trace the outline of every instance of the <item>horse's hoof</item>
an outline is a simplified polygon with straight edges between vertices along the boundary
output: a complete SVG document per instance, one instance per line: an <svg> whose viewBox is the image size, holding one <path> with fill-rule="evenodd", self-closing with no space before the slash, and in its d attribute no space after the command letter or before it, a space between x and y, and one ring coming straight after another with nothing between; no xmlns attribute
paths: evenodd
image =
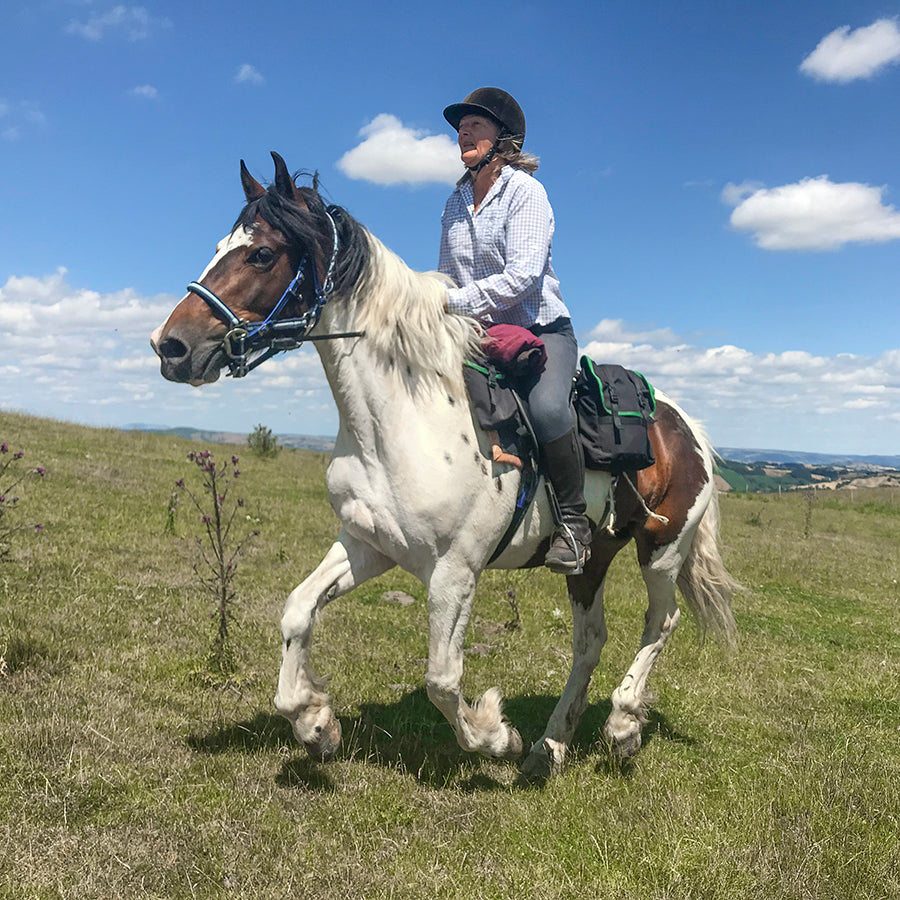
<svg viewBox="0 0 900 900"><path fill-rule="evenodd" d="M544 781L559 774L561 770L565 751L559 746L554 747L552 742L544 739L535 744L520 769L522 775L527 781L538 782Z"/></svg>
<svg viewBox="0 0 900 900"><path fill-rule="evenodd" d="M508 760L516 760L521 756L523 749L523 743L519 732L513 727L509 725L508 732L508 742L507 747L501 758Z"/></svg>
<svg viewBox="0 0 900 900"><path fill-rule="evenodd" d="M635 719L631 717L622 727L614 728L608 721L604 731L604 736L610 749L620 760L627 761L636 756L642 746L641 733L641 724Z"/></svg>
<svg viewBox="0 0 900 900"><path fill-rule="evenodd" d="M334 757L340 744L342 730L340 722L334 716L326 726L317 729L319 732L314 740L303 743L310 757L319 762L326 762Z"/></svg>

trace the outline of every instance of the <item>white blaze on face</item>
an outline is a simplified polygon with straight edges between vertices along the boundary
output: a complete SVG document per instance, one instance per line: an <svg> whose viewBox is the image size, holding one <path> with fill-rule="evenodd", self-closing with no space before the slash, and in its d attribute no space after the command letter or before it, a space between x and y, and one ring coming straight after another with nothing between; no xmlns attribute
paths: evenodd
<svg viewBox="0 0 900 900"><path fill-rule="evenodd" d="M228 253L238 248L252 245L254 233L242 226L241 228L223 238L217 245L215 255L201 275L198 281L202 282L203 280Z"/></svg>
<svg viewBox="0 0 900 900"><path fill-rule="evenodd" d="M197 281L202 282L213 269L232 251L241 247L247 247L252 245L254 233L243 226L234 232L227 235L218 242L214 256ZM168 322L168 319L151 334L151 342L154 347L158 347L160 337Z"/></svg>

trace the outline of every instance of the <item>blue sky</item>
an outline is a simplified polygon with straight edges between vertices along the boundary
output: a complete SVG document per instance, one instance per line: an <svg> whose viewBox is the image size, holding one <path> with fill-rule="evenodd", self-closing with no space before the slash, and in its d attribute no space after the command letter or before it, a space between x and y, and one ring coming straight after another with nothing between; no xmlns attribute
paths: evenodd
<svg viewBox="0 0 900 900"><path fill-rule="evenodd" d="M6 349L0 361L0 407L100 426L148 422L245 432L261 421L278 433L335 434L338 419L314 349L301 349L270 362L247 378L195 389L162 381L147 339L209 259L243 204L237 166L242 157L260 181L272 178L269 150L278 150L292 169L318 170L326 197L346 208L416 269L431 269L437 262L440 212L460 164L441 110L479 86L500 85L519 99L529 121L526 148L537 154L556 217L553 260L582 348L596 359L636 367L706 424L716 445L853 453L900 453L900 336L897 315L900 226L900 2L698 3L523 3L489 13L484 4L221 2L119 4L97 0L34 0L6 12L0 44L0 324Z"/></svg>

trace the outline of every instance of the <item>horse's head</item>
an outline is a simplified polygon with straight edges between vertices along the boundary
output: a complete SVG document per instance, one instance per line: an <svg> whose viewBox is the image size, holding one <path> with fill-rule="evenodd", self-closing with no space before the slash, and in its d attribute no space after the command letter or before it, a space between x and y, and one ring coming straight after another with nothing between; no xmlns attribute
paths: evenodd
<svg viewBox="0 0 900 900"><path fill-rule="evenodd" d="M313 331L333 283L353 276L358 265L336 264L342 243L356 244L356 252L341 256L359 257L358 226L338 207L326 209L316 189L297 187L282 158L273 151L275 182L266 190L253 178L241 160L241 179L247 203L229 234L218 243L213 259L167 319L151 336L151 345L161 360L161 375L170 380L198 385L215 381L225 365L238 377L275 352L296 347Z"/></svg>

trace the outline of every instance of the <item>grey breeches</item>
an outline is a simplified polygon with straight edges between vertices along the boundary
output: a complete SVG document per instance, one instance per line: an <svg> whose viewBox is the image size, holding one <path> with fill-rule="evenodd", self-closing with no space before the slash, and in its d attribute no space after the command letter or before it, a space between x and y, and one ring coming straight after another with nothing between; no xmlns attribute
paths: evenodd
<svg viewBox="0 0 900 900"><path fill-rule="evenodd" d="M527 400L536 436L541 444L557 439L570 430L575 424L574 412L569 402L572 389L572 381L577 367L578 345L569 319L562 319L543 327L535 326L529 329L543 340L547 354L547 363L544 371L527 396Z"/></svg>

